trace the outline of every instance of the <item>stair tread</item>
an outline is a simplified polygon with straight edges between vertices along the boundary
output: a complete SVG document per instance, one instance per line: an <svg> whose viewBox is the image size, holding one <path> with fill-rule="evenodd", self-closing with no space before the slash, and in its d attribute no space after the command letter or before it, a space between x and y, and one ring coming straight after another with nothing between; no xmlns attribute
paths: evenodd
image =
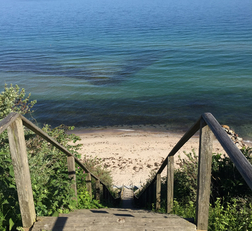
<svg viewBox="0 0 252 231"><path fill-rule="evenodd" d="M32 230L34 231L47 230L62 230L67 231L69 230L74 231L83 230L87 231L96 230L107 230L111 231L118 230L134 230L138 231L143 230L149 231L150 230L183 230L187 231L196 230L196 226L184 219L176 215L170 214L162 214L144 210L124 209L110 209L87 209L77 210L68 214L62 214L58 217L39 217Z"/></svg>

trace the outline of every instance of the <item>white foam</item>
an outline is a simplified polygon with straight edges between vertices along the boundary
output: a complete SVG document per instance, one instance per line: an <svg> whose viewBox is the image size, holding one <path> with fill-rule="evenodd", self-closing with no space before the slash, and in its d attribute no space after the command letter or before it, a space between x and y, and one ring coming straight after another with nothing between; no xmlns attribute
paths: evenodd
<svg viewBox="0 0 252 231"><path fill-rule="evenodd" d="M128 129L116 129L119 131L126 131L127 132L134 131L136 130Z"/></svg>

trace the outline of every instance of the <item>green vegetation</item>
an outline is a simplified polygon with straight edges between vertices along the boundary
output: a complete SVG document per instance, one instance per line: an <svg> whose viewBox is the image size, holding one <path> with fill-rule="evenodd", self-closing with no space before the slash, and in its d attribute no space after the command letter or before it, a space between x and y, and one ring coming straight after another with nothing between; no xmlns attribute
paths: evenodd
<svg viewBox="0 0 252 231"><path fill-rule="evenodd" d="M220 154L213 154L212 161L212 171L210 203L209 216L209 225L208 230L240 230L244 231L248 230L252 230L252 192L230 159ZM185 153L186 158L181 160L180 156L178 162L179 168L175 170L174 177L174 202L173 213L174 213L185 218L192 218L196 219L196 213L197 180L198 162L198 158L194 151L190 153ZM242 152L251 163L251 156L252 148L244 148ZM166 198L162 198L162 200L160 212L165 212L166 206ZM162 179L162 195L166 195L166 179Z"/></svg>
<svg viewBox="0 0 252 231"><path fill-rule="evenodd" d="M78 199L78 207L74 198L74 193L71 187L71 180L68 176L68 171L66 163L66 155L61 152L49 143L45 141L40 137L36 135L31 131L26 129L25 134L30 171L36 212L37 216L58 216L59 213L67 213L76 208L99 208L103 206L100 203L90 197L86 190L85 181L86 173L77 166L76 169L77 177ZM0 231L13 230L22 225L14 176L13 168L9 149L7 132L5 131L0 136ZM32 114L32 108L36 101L29 101L30 95L25 98L25 90L21 89L17 86L13 87L12 85L8 88L6 84L4 91L0 95L0 121L12 111L24 114ZM66 134L67 129L72 131L73 127L60 126L52 129L49 125L45 124L42 129L57 141L68 149L70 152L79 157L78 151L81 146L75 143L81 138L72 134L70 135ZM84 164L96 174L104 182L111 186L112 180L109 172L99 167L94 166L99 165L100 160L96 158L94 159L86 159Z"/></svg>

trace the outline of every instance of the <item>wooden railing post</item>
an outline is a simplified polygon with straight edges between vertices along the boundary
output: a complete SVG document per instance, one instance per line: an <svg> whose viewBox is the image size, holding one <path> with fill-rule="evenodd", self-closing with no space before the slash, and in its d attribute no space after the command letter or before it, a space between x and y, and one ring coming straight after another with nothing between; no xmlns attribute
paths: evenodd
<svg viewBox="0 0 252 231"><path fill-rule="evenodd" d="M89 173L87 173L86 180L87 192L88 190L91 200L92 198L92 189L91 178L91 174Z"/></svg>
<svg viewBox="0 0 252 231"><path fill-rule="evenodd" d="M16 183L20 209L21 213L23 227L28 228L32 226L35 221L36 217L32 188L29 168L25 140L24 135L23 124L21 118L18 118L7 128L8 132L9 142L12 161L14 169L15 179Z"/></svg>
<svg viewBox="0 0 252 231"><path fill-rule="evenodd" d="M201 120L200 133L199 155L198 172L197 195L196 216L197 230L207 230L208 226L209 203L210 195L211 173L212 156L213 138L213 134L211 130L208 125L205 125L205 123L203 119Z"/></svg>
<svg viewBox="0 0 252 231"><path fill-rule="evenodd" d="M98 180L100 179L96 180L96 200L100 201L100 190L101 192L100 187L100 180Z"/></svg>
<svg viewBox="0 0 252 231"><path fill-rule="evenodd" d="M174 156L168 156L167 163L167 213L168 213L172 212L173 208L174 190Z"/></svg>
<svg viewBox="0 0 252 231"><path fill-rule="evenodd" d="M75 197L74 198L77 202L77 194L76 179L75 164L75 158L72 156L68 157L67 156L68 172L69 178L73 179L72 180L72 184L71 186L75 193Z"/></svg>
<svg viewBox="0 0 252 231"><path fill-rule="evenodd" d="M156 210L159 210L161 206L161 174L157 174L156 183Z"/></svg>

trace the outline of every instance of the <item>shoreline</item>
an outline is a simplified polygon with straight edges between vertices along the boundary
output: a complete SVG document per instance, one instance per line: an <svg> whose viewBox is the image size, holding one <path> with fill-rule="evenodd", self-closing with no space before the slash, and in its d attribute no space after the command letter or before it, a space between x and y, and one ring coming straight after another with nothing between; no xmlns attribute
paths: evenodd
<svg viewBox="0 0 252 231"><path fill-rule="evenodd" d="M100 158L102 166L111 172L113 179L113 185L119 187L123 185L130 186L135 186L139 187L144 184L149 177L152 171L158 170L162 162L167 156L172 149L185 133L181 131L171 131L161 125L161 132L159 126L116 126L111 127L89 128L79 128L69 132L78 135L82 140L76 143L84 144L79 152L82 156L83 160L85 155L88 158ZM175 156L175 168L180 154L182 159L185 158L184 152L189 153L193 150L198 154L199 144L199 133L197 132L177 153ZM213 149L213 153L220 153L225 154L225 152L217 140L214 138ZM166 175L166 169L164 169L162 175Z"/></svg>

